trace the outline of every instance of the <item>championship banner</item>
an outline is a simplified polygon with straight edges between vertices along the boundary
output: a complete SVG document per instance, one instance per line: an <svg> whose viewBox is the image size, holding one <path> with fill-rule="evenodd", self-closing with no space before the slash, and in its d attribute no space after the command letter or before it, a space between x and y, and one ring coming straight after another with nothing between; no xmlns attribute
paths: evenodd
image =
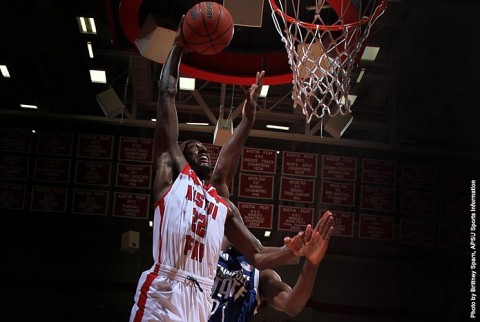
<svg viewBox="0 0 480 322"><path fill-rule="evenodd" d="M289 175L305 177L317 178L317 165L318 155L316 154L304 153L290 152L282 151L282 175Z"/></svg>
<svg viewBox="0 0 480 322"><path fill-rule="evenodd" d="M151 189L152 171L152 165L138 165L118 163L117 168L116 187L120 187L146 189Z"/></svg>
<svg viewBox="0 0 480 322"><path fill-rule="evenodd" d="M455 192L443 191L439 193L440 199L439 201L440 205L440 213L442 217L453 217L466 219L470 214L470 205L472 201L470 194L462 194Z"/></svg>
<svg viewBox="0 0 480 322"><path fill-rule="evenodd" d="M127 193L115 192L114 198L113 215L115 217L127 217L141 219L148 219L148 214L150 199L150 195L146 194L137 194Z"/></svg>
<svg viewBox="0 0 480 322"><path fill-rule="evenodd" d="M396 181L396 161L381 160L363 159L362 162L362 182L366 183L385 184L394 185Z"/></svg>
<svg viewBox="0 0 480 322"><path fill-rule="evenodd" d="M79 134L78 140L77 155L79 157L91 158L108 159L112 159L113 153L113 149L114 135L106 135L84 134Z"/></svg>
<svg viewBox="0 0 480 322"><path fill-rule="evenodd" d="M393 212L395 204L395 190L392 188L381 187L369 186L361 186L361 194L360 209L371 210L386 212Z"/></svg>
<svg viewBox="0 0 480 322"><path fill-rule="evenodd" d="M0 183L0 208L9 209L16 209L21 210L25 209L26 185L6 184Z"/></svg>
<svg viewBox="0 0 480 322"><path fill-rule="evenodd" d="M75 184L93 185L100 186L110 186L111 168L111 162L102 162L86 161L78 160L77 163L75 175Z"/></svg>
<svg viewBox="0 0 480 322"><path fill-rule="evenodd" d="M30 158L21 156L0 156L0 179L20 180L25 181L28 177L28 173Z"/></svg>
<svg viewBox="0 0 480 322"><path fill-rule="evenodd" d="M281 180L280 189L280 194L279 198L280 200L300 202L307 203L313 203L314 201L315 180L291 178L281 176Z"/></svg>
<svg viewBox="0 0 480 322"><path fill-rule="evenodd" d="M108 215L108 209L109 191L90 190L86 190L76 189L73 192L72 213L80 214L95 215Z"/></svg>
<svg viewBox="0 0 480 322"><path fill-rule="evenodd" d="M357 159L352 157L343 157L339 156L323 155L322 158L322 178L325 179L341 180L350 181L356 181L357 167Z"/></svg>
<svg viewBox="0 0 480 322"><path fill-rule="evenodd" d="M279 206L278 226L278 230L284 230L300 232L298 231L304 231L307 225L310 224L314 227L314 213L315 209L311 208L294 207L284 206Z"/></svg>
<svg viewBox="0 0 480 322"><path fill-rule="evenodd" d="M54 212L66 212L66 208L67 194L68 192L67 188L41 187L39 186L34 186L32 189L31 206L31 210L35 211Z"/></svg>
<svg viewBox="0 0 480 322"><path fill-rule="evenodd" d="M12 128L6 128L2 127L0 130L0 151L22 153L31 153L32 138L32 134L31 130L26 129Z"/></svg>
<svg viewBox="0 0 480 322"><path fill-rule="evenodd" d="M433 217L435 214L435 195L433 191L428 191L408 189L402 189L401 194L401 211L408 215L419 215Z"/></svg>
<svg viewBox="0 0 480 322"><path fill-rule="evenodd" d="M321 198L321 203L328 204L348 206L354 206L355 192L355 183L341 183L325 181L322 181Z"/></svg>
<svg viewBox="0 0 480 322"><path fill-rule="evenodd" d="M244 171L267 173L275 174L276 170L277 151L275 150L260 149L254 148L243 148L242 158L241 163L241 170Z"/></svg>
<svg viewBox="0 0 480 322"><path fill-rule="evenodd" d="M431 165L414 163L407 163L402 164L402 186L407 187L414 187L430 189L435 189L436 185L436 174L435 167Z"/></svg>
<svg viewBox="0 0 480 322"><path fill-rule="evenodd" d="M73 150L73 133L71 132L44 131L39 131L37 134L37 154L51 155L66 156L72 156Z"/></svg>
<svg viewBox="0 0 480 322"><path fill-rule="evenodd" d="M274 177L273 175L269 176L255 175L250 174L240 173L239 182L239 188L238 197L246 197L258 199L273 199Z"/></svg>
<svg viewBox="0 0 480 322"><path fill-rule="evenodd" d="M470 187L471 179L475 177L475 172L471 169L463 168L443 168L441 171L441 177L440 190L447 191L455 191L460 193L465 191L465 187Z"/></svg>
<svg viewBox="0 0 480 322"><path fill-rule="evenodd" d="M63 183L68 183L70 180L70 166L71 160L69 159L38 158L35 160L34 181L52 182Z"/></svg>
<svg viewBox="0 0 480 322"><path fill-rule="evenodd" d="M399 242L407 244L412 244L424 246L433 246L434 242L434 226L432 222L423 221L407 219L401 219L400 224L400 237Z"/></svg>
<svg viewBox="0 0 480 322"><path fill-rule="evenodd" d="M149 162L149 163L153 162L154 139L140 138L124 137L120 137L119 142L118 161L123 161Z"/></svg>
<svg viewBox="0 0 480 322"><path fill-rule="evenodd" d="M331 212L333 213L334 225L334 230L332 235L336 236L347 237L354 237L354 217L355 217L354 213L338 211L336 210ZM328 210L320 210L320 217Z"/></svg>
<svg viewBox="0 0 480 322"><path fill-rule="evenodd" d="M394 218L392 217L379 216L360 214L359 227L359 238L389 241L393 241L393 236Z"/></svg>
<svg viewBox="0 0 480 322"><path fill-rule="evenodd" d="M465 225L457 225L453 224L441 223L439 226L439 247L444 248L458 249L462 249L466 250L469 246L470 240L470 233Z"/></svg>
<svg viewBox="0 0 480 322"><path fill-rule="evenodd" d="M237 206L243 219L244 223L247 228L258 228L272 230L273 215L273 211L274 207L272 204L264 204L254 203L238 202Z"/></svg>

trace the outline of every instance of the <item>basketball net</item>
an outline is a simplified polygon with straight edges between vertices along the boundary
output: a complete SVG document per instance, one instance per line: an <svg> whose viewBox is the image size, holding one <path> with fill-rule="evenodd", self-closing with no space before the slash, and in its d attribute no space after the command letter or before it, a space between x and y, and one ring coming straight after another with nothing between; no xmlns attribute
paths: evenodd
<svg viewBox="0 0 480 322"><path fill-rule="evenodd" d="M293 85L292 96L294 108L300 105L309 124L313 116L321 118L326 114L333 117L339 113L343 115L351 112L348 96L350 88L350 75L364 50L371 27L386 8L387 0L311 0L308 7L304 4L300 5L301 0L269 0L274 24L284 43L293 75Z"/></svg>

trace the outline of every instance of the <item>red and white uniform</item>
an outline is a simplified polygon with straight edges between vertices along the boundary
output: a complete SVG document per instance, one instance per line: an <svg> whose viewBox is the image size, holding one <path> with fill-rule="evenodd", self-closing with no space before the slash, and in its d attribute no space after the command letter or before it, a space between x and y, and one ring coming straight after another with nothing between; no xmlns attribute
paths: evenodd
<svg viewBox="0 0 480 322"><path fill-rule="evenodd" d="M204 185L198 178L193 170L187 164L164 197L155 203L155 208L153 232L153 257L155 263L152 268L142 273L137 288L134 305L130 318L130 322L163 321L178 321L187 322L192 321L207 322L210 314L212 304L211 291L216 272L228 209L226 202L219 196L213 187Z"/></svg>

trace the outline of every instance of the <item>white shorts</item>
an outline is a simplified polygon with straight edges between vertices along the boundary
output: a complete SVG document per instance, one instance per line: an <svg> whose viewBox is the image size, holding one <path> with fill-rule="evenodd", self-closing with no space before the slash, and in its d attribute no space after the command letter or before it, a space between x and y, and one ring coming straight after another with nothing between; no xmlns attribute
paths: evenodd
<svg viewBox="0 0 480 322"><path fill-rule="evenodd" d="M163 265L161 266L157 265L148 270L143 272L138 283L135 298L135 303L131 311L130 322L172 321L179 322L207 322L211 312L212 303L211 292L213 281L193 276L197 282L188 278L189 273Z"/></svg>

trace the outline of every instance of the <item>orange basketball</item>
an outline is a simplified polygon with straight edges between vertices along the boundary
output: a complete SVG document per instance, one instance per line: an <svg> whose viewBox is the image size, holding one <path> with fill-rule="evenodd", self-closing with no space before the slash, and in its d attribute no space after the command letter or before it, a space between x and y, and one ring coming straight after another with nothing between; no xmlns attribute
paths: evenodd
<svg viewBox="0 0 480 322"><path fill-rule="evenodd" d="M185 45L199 54L208 55L213 55L222 52L229 44L233 37L234 31L234 25L232 16L225 7L215 2L205 1L195 5L186 13L182 27L182 31Z"/></svg>

